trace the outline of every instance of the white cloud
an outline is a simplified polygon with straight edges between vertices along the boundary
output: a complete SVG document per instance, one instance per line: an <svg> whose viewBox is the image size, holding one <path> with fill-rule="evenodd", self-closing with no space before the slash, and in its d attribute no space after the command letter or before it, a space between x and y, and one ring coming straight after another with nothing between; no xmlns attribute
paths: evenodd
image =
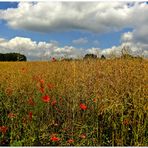
<svg viewBox="0 0 148 148"><path fill-rule="evenodd" d="M140 45L130 42L123 42L121 45L117 46L113 46L113 47L101 50L100 54L103 55L107 56L107 57L111 55L118 56L120 57L121 56L123 47L129 47L128 52L130 54L134 56L139 56L148 57L148 54L147 49L142 48L142 45L138 46Z"/></svg>
<svg viewBox="0 0 148 148"><path fill-rule="evenodd" d="M147 51L148 49L148 42L145 42L146 39L148 34L147 35L147 30L145 30L146 34L145 33L140 36L140 34L134 35L138 32L135 30L132 32L127 32L122 35L121 38L122 43L121 46L129 46L131 49L131 54L136 55L142 55L146 57L148 57Z"/></svg>
<svg viewBox="0 0 148 148"><path fill-rule="evenodd" d="M0 38L0 52L14 51L19 51L24 53L31 59L39 58L41 56L77 56L84 55L86 52L103 54L107 55L111 53L115 53L116 55L120 55L122 46L127 45L131 46L131 51L134 55L139 54L143 55L148 57L148 5L145 3L136 2L132 3L120 2L38 2L34 3L28 2L20 2L17 8L11 8L4 10L0 10L0 19L5 20L10 27L17 29L23 29L40 32L64 31L75 30L84 30L90 32L101 33L121 30L125 28L132 28L134 31L124 33L121 37L121 42L122 42L120 46L114 46L110 48L106 49L93 48L87 49L78 49L72 46L59 47L58 41L40 42L33 41L29 38L17 37L8 40ZM80 38L72 41L72 43L76 45L84 44L88 43L88 38ZM99 46L99 42L97 40L92 42L92 44Z"/></svg>
<svg viewBox="0 0 148 148"><path fill-rule="evenodd" d="M101 52L102 52L100 48L91 48L87 50L88 53L97 55L97 57L99 57Z"/></svg>
<svg viewBox="0 0 148 148"><path fill-rule="evenodd" d="M29 60L38 60L42 58L48 58L48 59L52 56L57 57L61 57L65 56L70 57L76 57L80 55L81 54L80 50L77 49L71 46L69 46L59 47L56 41L46 42L39 42L33 41L29 38L20 37L16 37L9 40L6 40L2 38L0 38L0 53L15 52L19 52L26 55Z"/></svg>
<svg viewBox="0 0 148 148"><path fill-rule="evenodd" d="M0 43L3 43L7 41L3 38L0 38Z"/></svg>
<svg viewBox="0 0 148 148"><path fill-rule="evenodd" d="M18 8L10 8L6 10L1 10L0 13L0 18L6 20L9 26L16 29L21 28L33 31L45 32L56 31L82 30L84 30L92 32L101 32L116 31L121 29L124 27L128 27L132 25L128 23L130 18L131 20L132 12L133 8L132 10L125 2L38 2L34 3L24 2L20 2L18 6ZM141 8L140 11L142 11Z"/></svg>
<svg viewBox="0 0 148 148"><path fill-rule="evenodd" d="M87 38L78 38L80 39L73 40L72 43L76 45L83 45L87 43L88 43L88 42Z"/></svg>
<svg viewBox="0 0 148 148"><path fill-rule="evenodd" d="M133 37L133 33L131 32L127 32L123 34L122 33L121 40L123 42L127 42L132 41Z"/></svg>
<svg viewBox="0 0 148 148"><path fill-rule="evenodd" d="M84 49L82 48L76 48L72 46L66 46L62 47L58 46L56 41L43 42L39 42L33 41L29 38L20 37L16 37L9 40L3 39L5 38L0 38L0 53L14 52L18 52L26 55L29 61L30 60L38 60L43 59L47 60L51 58L49 57L72 57L76 58L78 57L82 57L87 53L89 53L96 54L98 57L102 55L102 54L106 56L113 53L116 55L121 55L121 50L123 46L127 45L131 47L131 54L136 55L143 55L146 57L148 57L148 52L146 49L148 46L147 44L143 44L139 43L135 44L131 41L132 42L124 42L119 46L114 46L110 48L105 49L95 48ZM142 46L144 48L138 48ZM127 35L122 35L125 36Z"/></svg>

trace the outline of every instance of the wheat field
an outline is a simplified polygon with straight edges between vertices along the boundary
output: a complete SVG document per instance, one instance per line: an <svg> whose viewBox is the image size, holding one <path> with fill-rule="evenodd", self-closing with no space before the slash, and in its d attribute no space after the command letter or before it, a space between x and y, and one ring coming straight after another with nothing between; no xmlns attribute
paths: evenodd
<svg viewBox="0 0 148 148"><path fill-rule="evenodd" d="M94 60L59 61L53 62L1 62L0 65L0 145L15 146L148 146L148 60L144 59L115 59L101 60L98 59Z"/></svg>

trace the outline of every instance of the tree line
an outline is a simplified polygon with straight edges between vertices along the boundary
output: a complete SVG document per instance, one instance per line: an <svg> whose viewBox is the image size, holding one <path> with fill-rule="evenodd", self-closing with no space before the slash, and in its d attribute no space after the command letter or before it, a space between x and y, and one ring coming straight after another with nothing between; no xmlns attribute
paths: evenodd
<svg viewBox="0 0 148 148"><path fill-rule="evenodd" d="M25 55L18 53L4 53L6 54L0 53L0 61L27 61L27 59Z"/></svg>

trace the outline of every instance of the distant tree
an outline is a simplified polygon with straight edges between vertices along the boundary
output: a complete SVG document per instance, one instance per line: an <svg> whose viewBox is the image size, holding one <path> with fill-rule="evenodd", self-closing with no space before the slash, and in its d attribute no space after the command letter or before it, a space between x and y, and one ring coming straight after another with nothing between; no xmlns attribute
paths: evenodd
<svg viewBox="0 0 148 148"><path fill-rule="evenodd" d="M19 53L6 53L4 54L0 53L0 61L27 61L27 60L26 56Z"/></svg>
<svg viewBox="0 0 148 148"><path fill-rule="evenodd" d="M93 54L86 54L84 57L84 59L97 59L97 55Z"/></svg>
<svg viewBox="0 0 148 148"><path fill-rule="evenodd" d="M5 58L4 54L1 54L0 52L0 61L4 61L5 59Z"/></svg>
<svg viewBox="0 0 148 148"><path fill-rule="evenodd" d="M129 53L131 52L131 48L128 46L126 45L122 47L121 52L121 58L133 58L133 56Z"/></svg>
<svg viewBox="0 0 148 148"><path fill-rule="evenodd" d="M137 59L142 60L143 59L142 56L132 56L134 55L130 54L131 52L131 48L128 46L124 46L121 51L121 55L122 53L121 58L126 59Z"/></svg>
<svg viewBox="0 0 148 148"><path fill-rule="evenodd" d="M103 55L101 55L101 59L105 59L107 58Z"/></svg>

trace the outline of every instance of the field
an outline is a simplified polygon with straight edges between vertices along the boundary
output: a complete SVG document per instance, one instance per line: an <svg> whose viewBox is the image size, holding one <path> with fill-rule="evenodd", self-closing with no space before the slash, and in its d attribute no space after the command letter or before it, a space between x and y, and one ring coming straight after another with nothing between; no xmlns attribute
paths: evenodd
<svg viewBox="0 0 148 148"><path fill-rule="evenodd" d="M40 62L1 62L0 65L0 145L23 146L148 146L148 60L128 59L115 59L113 60L95 60L73 61Z"/></svg>

